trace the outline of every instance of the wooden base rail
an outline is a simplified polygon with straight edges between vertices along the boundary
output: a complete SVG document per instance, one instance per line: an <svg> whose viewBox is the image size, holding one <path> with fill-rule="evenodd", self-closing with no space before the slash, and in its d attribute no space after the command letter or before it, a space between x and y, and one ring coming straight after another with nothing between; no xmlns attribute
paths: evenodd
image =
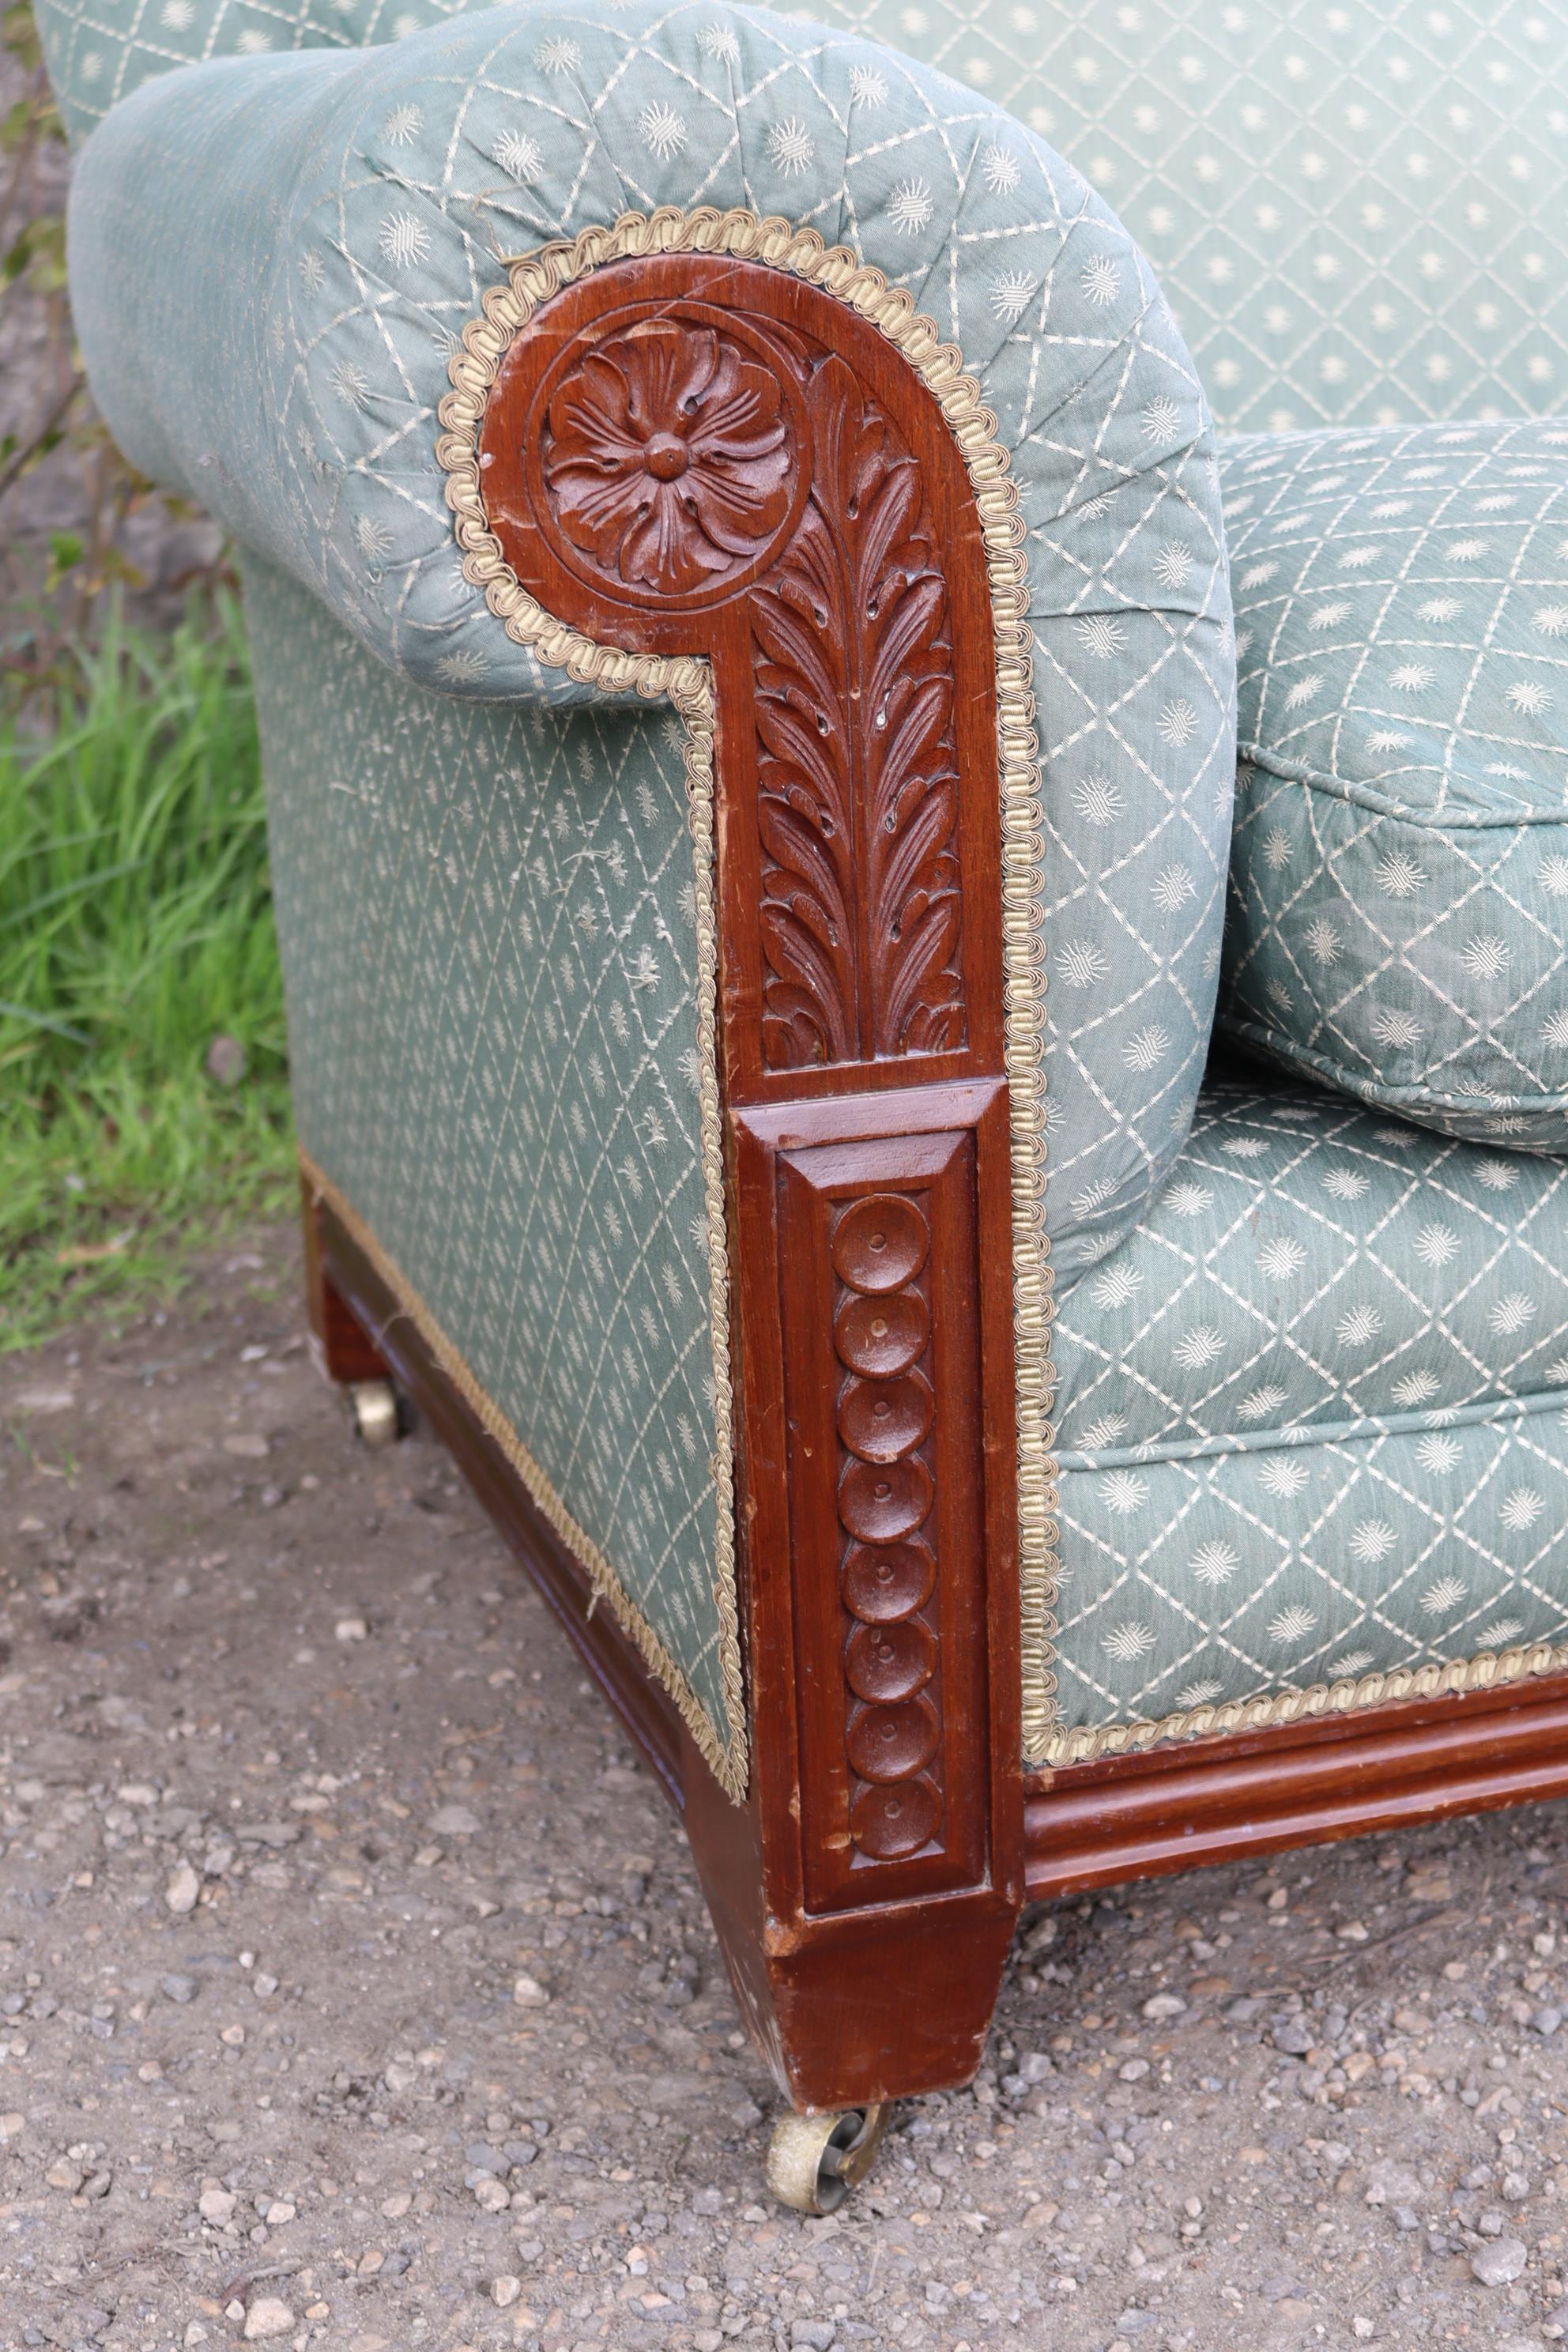
<svg viewBox="0 0 1568 2352"><path fill-rule="evenodd" d="M1036 1900L1437 1819L1568 1795L1568 1675L1554 1675L1427 1702L1404 1702L1329 1720L1182 1745L1063 1770L1030 1783L1024 1814L1027 1895Z"/></svg>

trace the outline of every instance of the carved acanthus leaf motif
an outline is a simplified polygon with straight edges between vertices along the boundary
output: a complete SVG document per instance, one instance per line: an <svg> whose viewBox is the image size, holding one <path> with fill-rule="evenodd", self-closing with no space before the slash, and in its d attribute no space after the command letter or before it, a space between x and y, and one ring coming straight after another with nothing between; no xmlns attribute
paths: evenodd
<svg viewBox="0 0 1568 2352"><path fill-rule="evenodd" d="M684 320L647 319L584 352L550 399L543 463L544 483L562 531L607 574L637 588L679 594L714 583L758 555L786 515L793 453L779 382L752 354L716 331Z"/></svg>
<svg viewBox="0 0 1568 2352"><path fill-rule="evenodd" d="M963 1043L952 666L946 588L915 461L847 367L832 356L817 364L805 394L815 454L811 498L795 535L754 606L763 877L764 1055L772 1068L940 1051Z"/></svg>

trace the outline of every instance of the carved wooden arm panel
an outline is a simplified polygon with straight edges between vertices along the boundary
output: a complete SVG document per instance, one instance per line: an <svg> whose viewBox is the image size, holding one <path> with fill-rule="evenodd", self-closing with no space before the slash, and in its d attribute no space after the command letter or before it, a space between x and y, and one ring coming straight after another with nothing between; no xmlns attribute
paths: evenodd
<svg viewBox="0 0 1568 2352"><path fill-rule="evenodd" d="M505 352L485 411L479 457L486 518L519 582L553 615L604 645L710 662L715 707L719 1019L738 1394L738 1512L752 1737L752 1809L774 1979L818 1942L889 1906L976 1905L1004 1937L1019 1898L1018 1622L1010 1143L1005 1054L994 635L980 521L964 461L931 391L887 338L844 302L778 268L685 252L606 264L547 299ZM756 2015L782 2000L779 1980L754 1987Z"/></svg>

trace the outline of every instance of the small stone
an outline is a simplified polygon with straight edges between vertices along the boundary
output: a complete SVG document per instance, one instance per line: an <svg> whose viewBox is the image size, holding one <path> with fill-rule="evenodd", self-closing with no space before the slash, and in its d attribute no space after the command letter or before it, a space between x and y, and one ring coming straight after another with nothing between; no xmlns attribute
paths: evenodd
<svg viewBox="0 0 1568 2352"><path fill-rule="evenodd" d="M164 1900L167 1908L174 1916L185 1916L194 1910L199 1899L201 1882L196 1871L188 1864L182 1864L172 1875L165 1889Z"/></svg>
<svg viewBox="0 0 1568 2352"><path fill-rule="evenodd" d="M1375 2323L1371 2317L1357 2314L1352 2319L1352 2336L1359 2341L1370 2340L1375 2333Z"/></svg>
<svg viewBox="0 0 1568 2352"><path fill-rule="evenodd" d="M1495 2286L1510 2284L1521 2275L1527 2264L1528 2253L1523 2242L1515 2238L1500 2237L1479 2249L1472 2254L1470 2265L1473 2276L1483 2285Z"/></svg>
<svg viewBox="0 0 1568 2352"><path fill-rule="evenodd" d="M268 2228L281 2227L296 2220L298 2209L293 2202L282 2200L275 2200L266 2209L265 2219Z"/></svg>
<svg viewBox="0 0 1568 2352"><path fill-rule="evenodd" d="M250 2305L245 2318L243 2333L245 2341L265 2341L289 2334L295 2326L295 2316L289 2306L275 2296L262 2296Z"/></svg>
<svg viewBox="0 0 1568 2352"><path fill-rule="evenodd" d="M368 1639L370 1629L365 1617L355 1615L341 1619L334 1624L334 1637L340 1643L350 1644L363 1642Z"/></svg>
<svg viewBox="0 0 1568 2352"><path fill-rule="evenodd" d="M67 2158L56 2163L46 2171L45 2178L47 2185L72 2195L79 2190L84 2177L81 2167Z"/></svg>
<svg viewBox="0 0 1568 2352"><path fill-rule="evenodd" d="M264 1435L254 1433L236 1433L224 1437L223 1448L228 1454L246 1459L264 1459L269 1452L268 1441Z"/></svg>
<svg viewBox="0 0 1568 2352"><path fill-rule="evenodd" d="M379 2210L382 2219L397 2220L405 2216L411 2208L412 2197L408 2192L398 2192L389 2197L381 2203Z"/></svg>
<svg viewBox="0 0 1568 2352"><path fill-rule="evenodd" d="M226 1034L219 1034L211 1040L204 1064L205 1074L216 1084L228 1087L236 1087L244 1076L247 1066L245 1050L239 1041Z"/></svg>
<svg viewBox="0 0 1568 2352"><path fill-rule="evenodd" d="M25 2127L26 2118L22 2112L12 2110L0 2113L0 2146L18 2136Z"/></svg>
<svg viewBox="0 0 1568 2352"><path fill-rule="evenodd" d="M1132 2058L1125 2062L1118 2071L1119 2079L1125 2083L1138 2082L1147 2076L1151 2071L1150 2061L1142 2058Z"/></svg>
<svg viewBox="0 0 1568 2352"><path fill-rule="evenodd" d="M203 2191L198 2200L198 2210L203 2219L220 2226L231 2221L237 2200L234 2194L219 2187Z"/></svg>
<svg viewBox="0 0 1568 2352"><path fill-rule="evenodd" d="M489 2288L491 2299L498 2308L508 2308L519 2300L521 2293L521 2281L517 2275L504 2274L492 2279Z"/></svg>
<svg viewBox="0 0 1568 2352"><path fill-rule="evenodd" d="M831 2352L837 2341L837 2328L833 2322L823 2320L797 2319L791 2323L790 2341L791 2348L799 2347L801 2352Z"/></svg>
<svg viewBox="0 0 1568 2352"><path fill-rule="evenodd" d="M549 1990L532 1976L522 1971L514 1978L512 1999L517 2006L526 2008L540 2008L548 2004L551 1999Z"/></svg>
<svg viewBox="0 0 1568 2352"><path fill-rule="evenodd" d="M438 1835L472 1835L479 1833L482 1824L469 1807L455 1803L442 1807L432 1816L429 1826L432 1832Z"/></svg>
<svg viewBox="0 0 1568 2352"><path fill-rule="evenodd" d="M161 1989L166 1998L178 2005L187 2005L195 1999L197 1988L195 1979L185 1974L171 1973L161 1979Z"/></svg>
<svg viewBox="0 0 1568 2352"><path fill-rule="evenodd" d="M483 2211L494 2214L506 2210L510 2204L509 2193L501 2182L488 2175L483 2177L474 2185L473 2193L475 2200Z"/></svg>
<svg viewBox="0 0 1568 2352"><path fill-rule="evenodd" d="M1341 1925L1335 1931L1338 1939L1353 1944L1362 1944L1369 1939L1369 1930L1361 1920L1352 1920Z"/></svg>
<svg viewBox="0 0 1568 2352"><path fill-rule="evenodd" d="M1530 2021L1532 2030L1544 2038L1551 2038L1561 2027L1563 2021L1563 2012L1554 2006L1547 2004L1536 2009Z"/></svg>
<svg viewBox="0 0 1568 2352"><path fill-rule="evenodd" d="M1272 2037L1274 2046L1284 2054L1304 2058L1314 2045L1314 2033L1305 2018L1290 2016L1274 2028Z"/></svg>
<svg viewBox="0 0 1568 2352"><path fill-rule="evenodd" d="M1152 1996L1142 2004L1142 2014L1146 2021L1156 2022L1171 2020L1184 2013L1188 2004L1184 1998L1173 1992L1163 1992Z"/></svg>

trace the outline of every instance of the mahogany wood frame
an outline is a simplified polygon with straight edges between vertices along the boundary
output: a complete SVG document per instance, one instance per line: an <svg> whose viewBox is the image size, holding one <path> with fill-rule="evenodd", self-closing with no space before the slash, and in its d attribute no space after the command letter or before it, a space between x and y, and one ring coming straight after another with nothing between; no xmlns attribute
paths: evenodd
<svg viewBox="0 0 1568 2352"><path fill-rule="evenodd" d="M726 1797L666 1695L352 1234L308 1191L305 1231L311 1321L331 1378L395 1377L450 1450L682 1814L742 2013L786 2095L807 2109L859 2105L964 2083L976 2067L1022 1901L1453 1811L1568 1792L1568 1676L1028 1775L1021 1768L1010 1137L1005 1050L994 646L979 518L963 459L932 393L872 324L785 271L687 253L606 265L546 301L502 362L479 443L487 517L515 574L549 613L599 642L639 653L705 656L713 679L721 1085L736 1409L738 1572L751 1754L746 1803Z"/></svg>

